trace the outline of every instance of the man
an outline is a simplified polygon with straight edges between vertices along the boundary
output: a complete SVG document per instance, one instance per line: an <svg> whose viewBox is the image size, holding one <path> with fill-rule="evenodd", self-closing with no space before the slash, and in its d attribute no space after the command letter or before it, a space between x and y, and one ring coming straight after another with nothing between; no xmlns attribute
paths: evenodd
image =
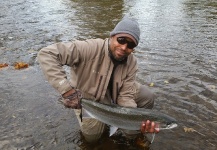
<svg viewBox="0 0 217 150"><path fill-rule="evenodd" d="M154 101L153 94L145 86L140 84L135 81L138 67L136 58L132 53L135 47L139 44L140 36L140 31L138 23L134 20L129 18L125 18L119 22L110 34L110 38L104 40L102 39L91 39L84 41L75 41L71 42L54 44L44 48L38 53L38 59L45 75L49 82L62 96L64 98L62 102L67 108L79 109L78 101L82 96L87 99L95 100L101 103L110 104L114 103L124 107L142 107L150 109L153 107ZM81 130L86 140L90 142L95 142L100 138L105 128L106 125L94 119L84 119L81 123L79 118ZM154 122L148 121L141 126L146 126L145 130L141 132L156 132ZM70 80L68 80L65 71L62 66L66 65L71 67ZM78 116L78 111L76 111L76 115ZM131 134L131 131L125 132Z"/></svg>

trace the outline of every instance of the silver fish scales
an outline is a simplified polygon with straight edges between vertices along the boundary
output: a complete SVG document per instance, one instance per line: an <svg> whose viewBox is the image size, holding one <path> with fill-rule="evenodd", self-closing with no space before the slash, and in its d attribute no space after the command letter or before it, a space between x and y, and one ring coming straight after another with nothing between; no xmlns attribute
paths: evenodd
<svg viewBox="0 0 217 150"><path fill-rule="evenodd" d="M177 126L177 120L172 117L161 112L149 109L139 108L131 108L123 107L116 105L108 105L89 100L83 98L81 102L83 115L82 117L91 117L96 119L108 125L115 127L116 129L118 128L132 130L140 130L141 125L142 121L144 121L148 120L153 121L159 124L161 130L164 129L171 129Z"/></svg>

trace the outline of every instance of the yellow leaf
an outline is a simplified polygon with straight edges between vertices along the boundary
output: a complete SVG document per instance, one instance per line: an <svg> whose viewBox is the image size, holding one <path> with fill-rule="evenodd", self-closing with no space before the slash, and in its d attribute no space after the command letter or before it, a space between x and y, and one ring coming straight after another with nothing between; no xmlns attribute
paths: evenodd
<svg viewBox="0 0 217 150"><path fill-rule="evenodd" d="M29 65L27 63L21 62L16 62L14 66L15 70L16 69L28 68Z"/></svg>
<svg viewBox="0 0 217 150"><path fill-rule="evenodd" d="M9 65L6 63L2 63L4 64L0 64L0 68L7 67Z"/></svg>
<svg viewBox="0 0 217 150"><path fill-rule="evenodd" d="M166 80L163 82L166 84L170 83Z"/></svg>
<svg viewBox="0 0 217 150"><path fill-rule="evenodd" d="M187 132L193 132L196 131L192 128L190 128L184 127L184 131Z"/></svg>
<svg viewBox="0 0 217 150"><path fill-rule="evenodd" d="M215 88L215 85L209 85L209 87L211 90L215 90L216 86Z"/></svg>
<svg viewBox="0 0 217 150"><path fill-rule="evenodd" d="M152 83L148 86L153 87L154 85L154 83Z"/></svg>

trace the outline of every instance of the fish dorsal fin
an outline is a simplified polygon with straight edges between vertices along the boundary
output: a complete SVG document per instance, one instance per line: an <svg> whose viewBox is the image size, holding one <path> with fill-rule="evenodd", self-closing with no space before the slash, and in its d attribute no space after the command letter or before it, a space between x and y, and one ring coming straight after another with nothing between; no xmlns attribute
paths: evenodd
<svg viewBox="0 0 217 150"><path fill-rule="evenodd" d="M111 136L116 132L118 128L113 126L110 126L110 135L108 136Z"/></svg>

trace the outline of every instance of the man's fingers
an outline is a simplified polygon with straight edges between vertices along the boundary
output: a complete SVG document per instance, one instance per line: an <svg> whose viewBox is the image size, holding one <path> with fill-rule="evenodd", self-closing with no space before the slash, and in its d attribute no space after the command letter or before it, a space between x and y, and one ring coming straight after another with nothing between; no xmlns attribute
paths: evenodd
<svg viewBox="0 0 217 150"><path fill-rule="evenodd" d="M155 129L155 123L153 122L151 122L151 125L149 131L150 133L154 133Z"/></svg>
<svg viewBox="0 0 217 150"><path fill-rule="evenodd" d="M158 133L159 131L159 124L154 122L152 122L149 120L145 121L144 120L141 124L141 132L144 133Z"/></svg>
<svg viewBox="0 0 217 150"><path fill-rule="evenodd" d="M145 128L145 132L149 132L149 131L151 127L151 123L148 119L145 124L146 124Z"/></svg>
<svg viewBox="0 0 217 150"><path fill-rule="evenodd" d="M66 99L61 99L63 100L59 100L64 104L65 107L70 108L77 108L78 104L78 101L76 100L70 101L72 100Z"/></svg>
<svg viewBox="0 0 217 150"><path fill-rule="evenodd" d="M155 125L155 133L159 133L160 129L160 127L158 123Z"/></svg>
<svg viewBox="0 0 217 150"><path fill-rule="evenodd" d="M142 121L141 125L141 129L140 127L142 133L145 133L146 122Z"/></svg>

